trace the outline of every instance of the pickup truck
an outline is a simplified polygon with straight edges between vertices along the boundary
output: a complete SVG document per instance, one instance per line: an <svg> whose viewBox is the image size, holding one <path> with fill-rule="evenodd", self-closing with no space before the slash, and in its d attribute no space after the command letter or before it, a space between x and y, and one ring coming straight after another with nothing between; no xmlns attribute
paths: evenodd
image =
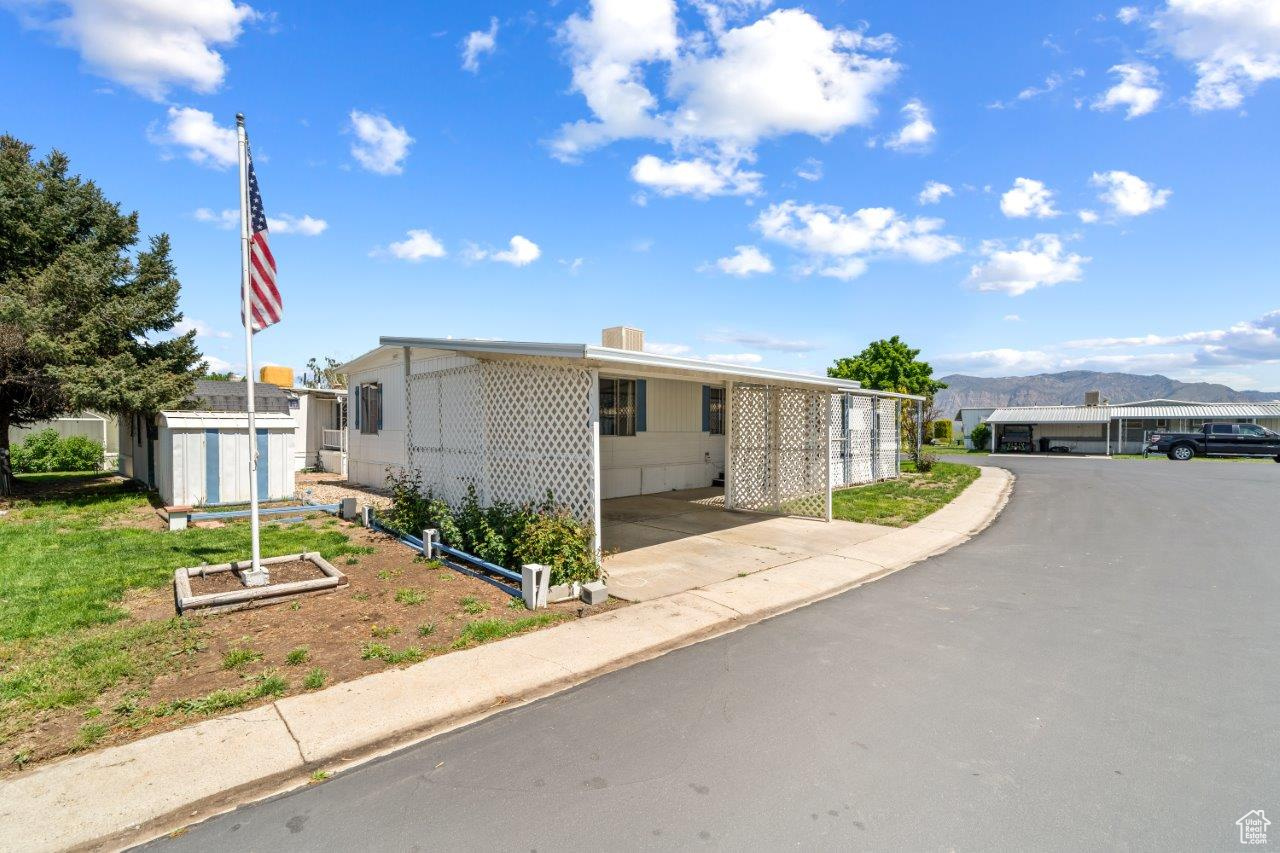
<svg viewBox="0 0 1280 853"><path fill-rule="evenodd" d="M1146 449L1148 453L1165 453L1171 460L1186 461L1198 456L1271 457L1280 463L1280 434L1255 424L1205 423L1197 433L1181 433L1158 431L1150 435Z"/></svg>

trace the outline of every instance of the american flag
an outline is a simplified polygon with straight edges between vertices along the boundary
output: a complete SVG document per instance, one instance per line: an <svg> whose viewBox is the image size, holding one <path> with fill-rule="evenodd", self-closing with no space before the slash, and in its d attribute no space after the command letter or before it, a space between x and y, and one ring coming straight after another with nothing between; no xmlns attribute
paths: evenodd
<svg viewBox="0 0 1280 853"><path fill-rule="evenodd" d="M268 240L269 232L258 183L251 158L246 147L248 186L250 214L249 267L249 292L253 332L258 332L282 319L282 301L276 285L276 263L270 249Z"/></svg>

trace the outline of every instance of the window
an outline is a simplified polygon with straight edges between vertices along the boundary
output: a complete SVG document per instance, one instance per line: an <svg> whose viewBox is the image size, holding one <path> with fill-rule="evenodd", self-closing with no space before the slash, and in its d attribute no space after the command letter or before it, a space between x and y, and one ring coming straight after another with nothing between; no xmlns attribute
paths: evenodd
<svg viewBox="0 0 1280 853"><path fill-rule="evenodd" d="M724 424L725 388L708 388L708 417L709 433L713 435L724 435Z"/></svg>
<svg viewBox="0 0 1280 853"><path fill-rule="evenodd" d="M600 431L601 435L616 436L636 436L636 381L631 379L601 378L599 387Z"/></svg>
<svg viewBox="0 0 1280 853"><path fill-rule="evenodd" d="M382 427L382 388L380 383L368 383L358 386L358 407L357 416L359 429L362 434L377 434Z"/></svg>
<svg viewBox="0 0 1280 853"><path fill-rule="evenodd" d="M1231 435L1233 432L1233 426L1230 424L1211 424L1211 433L1217 435Z"/></svg>
<svg viewBox="0 0 1280 853"><path fill-rule="evenodd" d="M1238 426L1239 434L1248 436L1261 437L1265 436L1265 430L1260 426L1252 424L1242 424Z"/></svg>

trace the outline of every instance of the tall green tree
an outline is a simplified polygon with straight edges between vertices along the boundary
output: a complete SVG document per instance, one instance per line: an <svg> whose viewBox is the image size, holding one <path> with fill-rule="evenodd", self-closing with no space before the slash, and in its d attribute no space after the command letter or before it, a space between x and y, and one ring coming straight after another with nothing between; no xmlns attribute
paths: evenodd
<svg viewBox="0 0 1280 853"><path fill-rule="evenodd" d="M856 356L840 358L827 371L829 377L856 380L869 389L915 394L931 398L939 391L946 388L946 384L934 379L932 365L918 359L921 350L911 348L896 335L890 338L874 341Z"/></svg>
<svg viewBox="0 0 1280 853"><path fill-rule="evenodd" d="M89 408L115 413L154 412L177 404L192 390L194 370L204 370L193 332L165 339L153 339L154 333L171 331L182 316L177 307L180 286L171 259L168 235L152 237L146 250L134 252L139 235L136 213L124 214L94 183L69 174L68 157L55 150L39 161L32 160L32 146L6 134L0 137L0 494L10 494L14 486L9 456L10 428Z"/></svg>
<svg viewBox="0 0 1280 853"><path fill-rule="evenodd" d="M317 389L345 389L347 385L347 375L337 370L341 363L330 357L325 355L323 363L314 357L309 360L303 374L303 383L305 387Z"/></svg>

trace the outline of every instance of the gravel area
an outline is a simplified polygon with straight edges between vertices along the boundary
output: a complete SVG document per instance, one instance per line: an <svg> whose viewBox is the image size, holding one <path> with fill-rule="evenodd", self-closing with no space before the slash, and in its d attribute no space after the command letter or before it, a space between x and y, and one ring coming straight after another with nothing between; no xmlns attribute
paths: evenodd
<svg viewBox="0 0 1280 853"><path fill-rule="evenodd" d="M348 482L342 479L341 475L334 473L316 473L308 474L298 473L295 478L296 494L300 499L308 497L312 500L323 503L335 503L346 497L355 497L361 507L367 504L382 509L390 507L390 500L384 490Z"/></svg>

